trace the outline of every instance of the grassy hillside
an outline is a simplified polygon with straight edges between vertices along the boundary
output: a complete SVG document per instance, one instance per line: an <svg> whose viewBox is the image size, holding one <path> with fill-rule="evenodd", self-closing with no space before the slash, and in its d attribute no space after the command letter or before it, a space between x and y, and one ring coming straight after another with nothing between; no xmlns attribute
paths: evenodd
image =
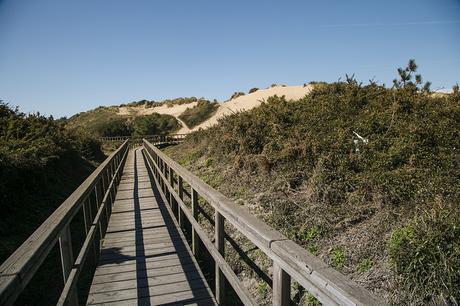
<svg viewBox="0 0 460 306"><path fill-rule="evenodd" d="M189 128L193 128L211 117L216 112L219 105L217 102L212 102L205 100L199 100L197 105L191 108L187 108L179 117Z"/></svg>
<svg viewBox="0 0 460 306"><path fill-rule="evenodd" d="M118 115L118 107L113 106L109 107L100 107L90 111L80 113L66 120L66 128L73 130L80 131L84 130L95 136L122 136L137 135L158 134L163 135L171 133L179 129L180 125L175 117L169 115L159 114L153 114L140 116Z"/></svg>
<svg viewBox="0 0 460 306"><path fill-rule="evenodd" d="M451 303L460 301L460 149L460 95L458 91L446 96L430 95L428 86L422 87L420 81L411 82L406 74L392 90L374 83L363 86L351 78L344 82L317 85L310 95L296 102L289 102L277 96L253 110L228 116L213 128L191 134L183 144L167 149L167 153L228 196L243 204L265 221L334 267L392 303L397 305L436 303Z"/></svg>
<svg viewBox="0 0 460 306"><path fill-rule="evenodd" d="M0 200L2 213L0 215L0 264L4 261L71 193L95 168L98 163L105 157L100 150L100 146L98 142L88 136L71 132L65 129L53 119L34 114L26 115L8 106L0 101ZM28 289L17 304L24 305L47 305L57 301L49 298L54 297L62 287L61 275L58 251L53 250L49 259L43 265L44 273L40 273L31 282L35 285ZM71 238L78 241L79 237L75 236Z"/></svg>

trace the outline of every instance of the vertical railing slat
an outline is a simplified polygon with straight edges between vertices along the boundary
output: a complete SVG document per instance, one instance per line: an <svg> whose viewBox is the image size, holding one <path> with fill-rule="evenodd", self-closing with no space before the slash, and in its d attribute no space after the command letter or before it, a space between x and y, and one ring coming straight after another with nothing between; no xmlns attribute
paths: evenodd
<svg viewBox="0 0 460 306"><path fill-rule="evenodd" d="M291 280L289 274L284 271L277 263L273 262L273 306L290 306L290 286Z"/></svg>
<svg viewBox="0 0 460 306"><path fill-rule="evenodd" d="M74 261L72 247L70 228L70 224L68 224L62 232L59 238L59 243L61 262L63 276L64 284L65 285L73 265ZM78 301L77 296L75 291L70 293L72 296L70 299L70 305L78 305Z"/></svg>
<svg viewBox="0 0 460 306"><path fill-rule="evenodd" d="M198 221L198 194L192 187L191 192L191 201L192 213L195 220ZM199 247L198 242L199 244L199 238L197 233L193 227L192 228L192 251L195 256L197 256L199 251Z"/></svg>
<svg viewBox="0 0 460 306"><path fill-rule="evenodd" d="M179 197L182 201L184 200L183 193L183 178L178 173L178 191ZM180 206L179 204L178 207L178 212L179 222L179 226L182 227L184 226L184 215Z"/></svg>
<svg viewBox="0 0 460 306"><path fill-rule="evenodd" d="M215 211L215 243L216 247L219 252L223 257L225 256L224 247L225 246L224 241L225 232L224 223L224 217L217 211ZM225 278L218 264L216 262L215 267L215 290L216 300L218 304L222 305L224 301L225 291Z"/></svg>

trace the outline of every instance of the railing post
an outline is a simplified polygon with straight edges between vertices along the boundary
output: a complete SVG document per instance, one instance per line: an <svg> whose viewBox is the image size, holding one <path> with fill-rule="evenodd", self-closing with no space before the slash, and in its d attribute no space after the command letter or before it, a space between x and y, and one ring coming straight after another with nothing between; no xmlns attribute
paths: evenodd
<svg viewBox="0 0 460 306"><path fill-rule="evenodd" d="M176 212L176 205L174 197L172 192L169 192L169 199L171 207L172 207L173 213L174 215ZM174 190L174 173L172 168L170 166L169 168L169 182L171 186L172 190Z"/></svg>
<svg viewBox="0 0 460 306"><path fill-rule="evenodd" d="M65 284L70 273L74 262L72 248L70 228L69 223L62 232L59 238L59 242L61 261L63 276L64 284ZM73 305L78 305L78 300L75 290L71 293L70 304Z"/></svg>
<svg viewBox="0 0 460 306"><path fill-rule="evenodd" d="M103 189L102 195L103 199L106 193L107 193L109 182L109 170L110 169L106 168L103 177L105 177L105 184L103 178ZM109 218L109 214L108 209L109 203L105 203L105 205L104 209L106 218L106 222L105 226L108 226ZM109 192L109 197L107 197L106 201L110 201L111 199L110 194L110 190Z"/></svg>
<svg viewBox="0 0 460 306"><path fill-rule="evenodd" d="M183 179L178 173L178 189L179 197L183 202ZM179 204L178 205L178 211L179 223L180 227L183 227L184 225L184 215L182 210Z"/></svg>
<svg viewBox="0 0 460 306"><path fill-rule="evenodd" d="M103 193L104 188L103 184L104 184L103 174L102 172L100 179L99 177L99 181L96 182L95 189L96 207L96 211L98 211L98 210L102 204L103 197L104 191ZM98 250L100 250L104 234L102 222L102 218L100 218L98 223L97 225L99 229L99 238L100 240L98 246Z"/></svg>
<svg viewBox="0 0 460 306"><path fill-rule="evenodd" d="M88 196L83 202L82 206L83 210L83 216L85 229L85 233L87 236L90 226L91 228L91 219L92 221L91 214L91 206L90 199Z"/></svg>
<svg viewBox="0 0 460 306"><path fill-rule="evenodd" d="M289 275L275 262L273 262L273 306L290 306L290 287L291 279Z"/></svg>
<svg viewBox="0 0 460 306"><path fill-rule="evenodd" d="M217 249L222 256L225 256L224 251L225 242L224 241L225 232L224 223L224 218L216 209L215 214L215 244ZM218 304L222 305L224 301L225 293L225 278L219 266L216 261L215 266L215 290L216 300Z"/></svg>
<svg viewBox="0 0 460 306"><path fill-rule="evenodd" d="M191 205L193 217L197 222L198 214L198 194L192 187L191 192ZM199 247L198 242L199 244L199 238L197 233L193 227L192 225L192 251L195 256L197 256L199 251Z"/></svg>
<svg viewBox="0 0 460 306"><path fill-rule="evenodd" d="M97 194L96 187L94 187L94 189L89 193L88 200L88 207L89 217L90 223L89 221L89 226L90 228L93 224L95 216L97 213L98 208L97 201ZM94 238L92 243L93 245L93 253L95 260L97 257L96 239ZM93 217L93 205L92 203L95 198L94 212L95 212Z"/></svg>

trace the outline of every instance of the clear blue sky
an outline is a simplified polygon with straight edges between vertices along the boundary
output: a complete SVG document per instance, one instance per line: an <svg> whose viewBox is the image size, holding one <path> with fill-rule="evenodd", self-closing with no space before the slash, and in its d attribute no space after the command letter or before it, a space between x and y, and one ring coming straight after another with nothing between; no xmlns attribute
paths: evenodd
<svg viewBox="0 0 460 306"><path fill-rule="evenodd" d="M334 81L348 73L355 73L358 79L366 81L370 78L389 84L395 76L395 69L406 64L408 58L415 58L425 79L433 81L433 89L441 87L451 88L453 84L460 81L460 1L451 0L321 1L270 1L162 0L129 1L107 0L0 0L0 98L26 112L37 111L57 117L70 115L101 105L111 105L143 99L157 100L185 96L193 96L224 100L235 91L246 91L252 87L266 87L273 83L300 84L314 80Z"/></svg>

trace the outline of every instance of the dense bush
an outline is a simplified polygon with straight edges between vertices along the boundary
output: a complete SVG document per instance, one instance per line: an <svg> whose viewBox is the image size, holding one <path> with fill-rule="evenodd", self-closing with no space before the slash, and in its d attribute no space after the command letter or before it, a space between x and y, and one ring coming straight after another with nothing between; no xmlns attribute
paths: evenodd
<svg viewBox="0 0 460 306"><path fill-rule="evenodd" d="M149 108L154 107L158 107L163 105L167 105L169 107L173 107L171 106L178 105L187 104L203 100L205 99L201 98L199 99L195 97L180 97L182 98L168 99L157 102L153 100L149 101L150 100L141 100L119 105L121 107L126 106L131 107L135 107L145 105L145 107Z"/></svg>
<svg viewBox="0 0 460 306"><path fill-rule="evenodd" d="M104 158L98 142L89 136L75 133L67 130L54 120L38 114L27 115L0 102L0 200L2 212L0 219L0 237L9 237L8 241L2 239L0 246L0 261L4 260L31 232L40 223L55 209L57 204L91 172L94 164Z"/></svg>
<svg viewBox="0 0 460 306"><path fill-rule="evenodd" d="M436 297L442 297L447 301L452 302L452 297L459 302L460 298L460 207L438 207L423 211L408 224L394 231L389 242L389 254L391 262L398 273L403 276L404 285L415 298L420 297L423 303L431 302Z"/></svg>
<svg viewBox="0 0 460 306"><path fill-rule="evenodd" d="M69 130L77 131L80 133L83 131L95 136L122 136L155 134L164 135L176 131L180 126L177 120L172 116L164 114L160 114L154 113L150 115L135 116L129 115L119 115L117 108L106 107L108 108L100 108L79 114L67 119L64 123Z"/></svg>
<svg viewBox="0 0 460 306"><path fill-rule="evenodd" d="M246 94L243 92L234 92L230 98L229 100L235 99L241 96L243 96Z"/></svg>
<svg viewBox="0 0 460 306"><path fill-rule="evenodd" d="M96 126L95 130L95 134L106 137L109 136L128 136L132 134L132 129L130 123L127 119L120 116L116 118L109 118L107 121L103 122Z"/></svg>
<svg viewBox="0 0 460 306"><path fill-rule="evenodd" d="M167 115L162 115L155 113L143 116L135 117L132 122L132 134L137 136L138 135L165 135L177 130L180 126L177 120L173 116Z"/></svg>
<svg viewBox="0 0 460 306"><path fill-rule="evenodd" d="M253 111L228 116L215 128L195 135L215 144L211 149L213 154L246 156L261 155L265 157L270 168L285 168L299 179L307 179L317 166L321 164L321 175L317 181L319 185L334 185L334 190L317 195L327 203L335 204L344 199L347 192L360 189L364 194L378 193L385 197L385 203L397 205L415 203L417 198L433 198L436 194L457 192L459 185L458 148L460 144L460 105L454 96L436 98L407 89L393 90L377 85L362 86L345 83L335 83L313 90L310 95L299 101L291 103L282 98L273 97ZM367 139L367 144L357 137L354 132Z"/></svg>
<svg viewBox="0 0 460 306"><path fill-rule="evenodd" d="M248 93L250 94L251 93L255 92L259 90L259 88L254 88L250 89Z"/></svg>
<svg viewBox="0 0 460 306"><path fill-rule="evenodd" d="M190 128L192 128L210 118L216 111L219 106L218 102L212 102L200 100L197 105L191 108L187 108L179 117L180 119L184 121L186 125Z"/></svg>
<svg viewBox="0 0 460 306"><path fill-rule="evenodd" d="M408 68L399 70L400 78L392 89L372 82L368 85L360 84L351 76L344 82L316 84L309 95L297 101L288 101L279 97L271 97L259 107L247 112L233 114L224 118L214 128L193 133L176 149L181 152L177 157L196 161L213 159L213 166L245 174L249 171L259 185L264 182L264 188L271 188L270 203L266 204L261 200L262 209L272 209L271 225L288 234L294 230L295 238L303 221L318 222L330 241L343 232L343 228L351 228L365 241L373 241L375 246L367 245L368 250L359 250L364 256L380 257L389 252L394 270L409 288L423 288L417 291L423 301L432 301L442 296L448 300L450 295L458 300L458 247L460 237L458 233L459 209L450 210L450 217L416 219L419 210L432 211L434 216L442 215L440 207L459 207L460 201L460 94L439 95L430 93L429 87L418 75L414 82L411 77L416 68L411 62ZM296 202L283 198L278 203L271 199L278 189L296 198ZM374 216L385 216L385 220L378 223L364 224ZM397 229L386 251L386 240L395 225ZM401 304L409 302L402 297L394 297ZM357 251L354 260L360 261ZM368 238L373 232L379 235ZM372 232L364 234L363 228ZM263 211L264 216L271 213ZM187 148L191 148L186 156Z"/></svg>

